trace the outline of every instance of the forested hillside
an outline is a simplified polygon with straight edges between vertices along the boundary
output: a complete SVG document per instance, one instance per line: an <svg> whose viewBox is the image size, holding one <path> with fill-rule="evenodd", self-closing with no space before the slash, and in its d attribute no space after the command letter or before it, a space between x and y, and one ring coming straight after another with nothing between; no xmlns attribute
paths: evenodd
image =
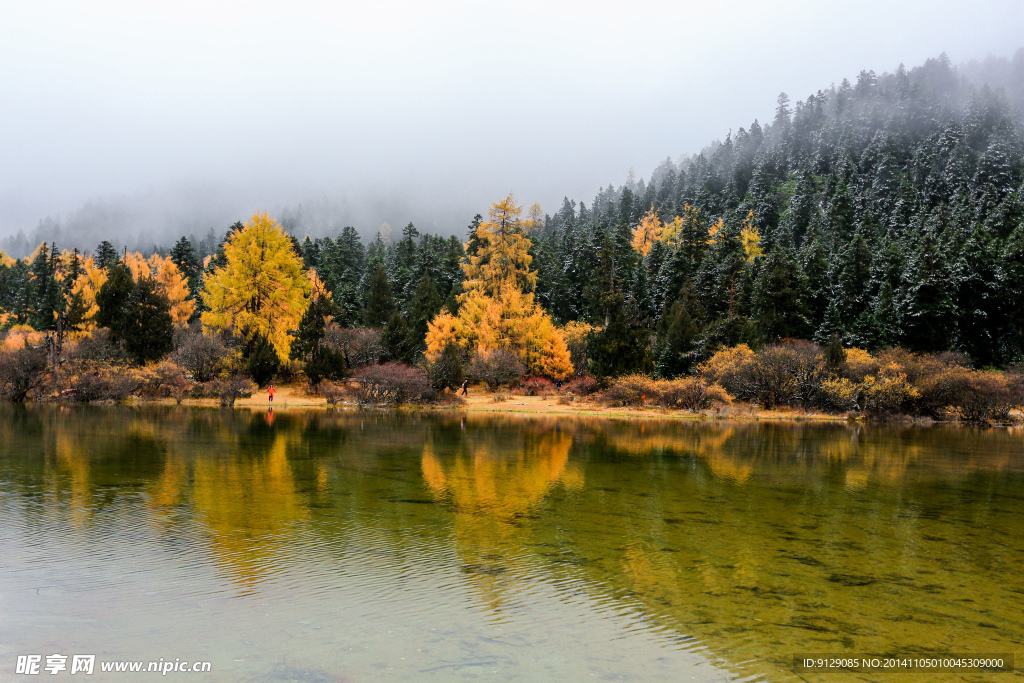
<svg viewBox="0 0 1024 683"><path fill-rule="evenodd" d="M1024 87L1024 54L1018 53L1008 70L1015 74L1019 90L1009 93L974 87L941 57L921 67L878 76L870 72L793 104L781 94L773 121L744 128L678 164L667 158L648 179L601 191L589 206L566 199L537 238L534 252L540 277L537 296L560 321L583 319L615 333L594 358L606 363L642 365L645 349L664 374L680 372L721 344L762 343L789 337L826 341L837 333L845 344L870 348L899 345L918 351L963 350L979 364L1003 363L1020 356L1024 342L1024 197L1022 191L1022 117L1016 101ZM638 237L643 253L633 247L638 225L647 234ZM656 331L656 343L645 342Z"/></svg>

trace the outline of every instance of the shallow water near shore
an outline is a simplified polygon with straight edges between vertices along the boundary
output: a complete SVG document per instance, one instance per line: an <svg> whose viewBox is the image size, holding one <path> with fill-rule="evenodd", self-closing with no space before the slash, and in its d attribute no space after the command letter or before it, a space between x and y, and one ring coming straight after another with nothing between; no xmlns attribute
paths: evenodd
<svg viewBox="0 0 1024 683"><path fill-rule="evenodd" d="M885 680L871 674L793 672L794 654L942 654L1012 653L1024 665L1024 430L829 424L623 421L536 417L108 407L0 406L0 680L32 680L14 674L17 655L95 654L100 661L210 661L213 673L186 675L193 680L328 682L386 680ZM930 680L1018 680L1020 673L926 676ZM124 674L102 674L98 665L93 680L125 680Z"/></svg>

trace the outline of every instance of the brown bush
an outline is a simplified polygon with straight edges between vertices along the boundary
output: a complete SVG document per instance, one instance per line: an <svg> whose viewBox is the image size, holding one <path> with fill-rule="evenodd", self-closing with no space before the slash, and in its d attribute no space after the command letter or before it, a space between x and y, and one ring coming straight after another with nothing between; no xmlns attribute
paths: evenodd
<svg viewBox="0 0 1024 683"><path fill-rule="evenodd" d="M660 393L654 380L648 376L641 374L631 374L622 376L613 380L610 386L600 394L601 401L608 405L619 406L640 406L649 401L656 403L660 401Z"/></svg>
<svg viewBox="0 0 1024 683"><path fill-rule="evenodd" d="M598 381L589 375L582 375L566 384L564 388L566 392L579 396L589 396L598 390Z"/></svg>
<svg viewBox="0 0 1024 683"><path fill-rule="evenodd" d="M348 393L345 387L324 379L317 387L317 392L324 397L327 403L333 406L344 399Z"/></svg>
<svg viewBox="0 0 1024 683"><path fill-rule="evenodd" d="M426 374L423 370L398 363L390 363L366 367L357 371L353 378L356 398L361 405L379 405L400 404L410 402L427 402L435 399L436 393L430 384Z"/></svg>
<svg viewBox="0 0 1024 683"><path fill-rule="evenodd" d="M62 393L62 397L72 401L87 402L111 400L121 401L141 393L144 388L153 381L153 375L145 370L123 366L100 366L91 364L81 368L77 374L71 376L66 389Z"/></svg>
<svg viewBox="0 0 1024 683"><path fill-rule="evenodd" d="M348 368L353 369L378 364L385 354L385 349L381 339L381 332L375 329L367 328L342 328L329 323L326 330L325 341L329 348L342 355Z"/></svg>
<svg viewBox="0 0 1024 683"><path fill-rule="evenodd" d="M519 382L526 374L526 367L516 354L501 350L487 352L477 350L465 368L466 375L474 381L486 383L492 391L501 386L508 386Z"/></svg>
<svg viewBox="0 0 1024 683"><path fill-rule="evenodd" d="M997 420L1007 420L1013 409L1021 405L1021 397L1012 379L1003 373L993 372L970 371L953 404L962 419L970 421Z"/></svg>
<svg viewBox="0 0 1024 683"><path fill-rule="evenodd" d="M942 364L935 357L922 357L916 366L917 376L913 384L920 394L914 405L915 412L937 418L946 417L948 412L955 410L958 405L971 391L971 370L959 366Z"/></svg>
<svg viewBox="0 0 1024 683"><path fill-rule="evenodd" d="M230 354L229 350L221 338L204 334L201 329L184 329L176 332L174 343L175 347L170 359L185 370L195 382L210 382L223 369Z"/></svg>
<svg viewBox="0 0 1024 683"><path fill-rule="evenodd" d="M111 339L111 331L106 328L96 328L85 335L75 340L69 345L66 357L72 361L100 362L120 364L127 362L127 357L123 350Z"/></svg>
<svg viewBox="0 0 1024 683"><path fill-rule="evenodd" d="M657 387L659 391L659 404L665 407L694 411L706 410L717 404L727 405L732 402L732 398L720 385L710 384L700 378L694 377L685 377L676 379L657 382Z"/></svg>
<svg viewBox="0 0 1024 683"><path fill-rule="evenodd" d="M24 346L13 350L0 352L0 400L19 402L24 401L31 391L42 384L46 380L47 356L45 348L36 348Z"/></svg>
<svg viewBox="0 0 1024 683"><path fill-rule="evenodd" d="M971 368L973 363L967 354L959 351L945 351L935 354L935 359L942 364L949 366L956 366L966 368Z"/></svg>
<svg viewBox="0 0 1024 683"><path fill-rule="evenodd" d="M206 394L215 396L219 399L221 407L232 407L237 399L251 397L257 387L250 379L238 374L213 380L206 385Z"/></svg>
<svg viewBox="0 0 1024 683"><path fill-rule="evenodd" d="M146 398L160 398L175 397L179 403L190 392L191 384L186 377L185 369L170 360L166 360L148 369L146 376L146 382L139 390L140 395Z"/></svg>
<svg viewBox="0 0 1024 683"><path fill-rule="evenodd" d="M751 360L743 360L742 367L729 378L738 397L756 402L766 408L797 403L810 406L821 385L831 375L822 349L811 342L789 341L761 349Z"/></svg>
<svg viewBox="0 0 1024 683"><path fill-rule="evenodd" d="M520 386L520 392L526 396L551 396L557 393L553 382L545 378L539 377L532 377L523 381Z"/></svg>

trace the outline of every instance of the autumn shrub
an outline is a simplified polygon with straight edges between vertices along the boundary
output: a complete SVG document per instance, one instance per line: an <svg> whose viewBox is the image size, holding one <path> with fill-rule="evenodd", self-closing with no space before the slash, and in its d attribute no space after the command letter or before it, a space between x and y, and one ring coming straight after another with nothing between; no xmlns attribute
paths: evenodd
<svg viewBox="0 0 1024 683"><path fill-rule="evenodd" d="M641 374L629 374L614 379L608 387L600 395L601 401L608 405L617 406L642 406L648 401L656 403L660 401L660 394L657 384L651 377Z"/></svg>
<svg viewBox="0 0 1024 683"><path fill-rule="evenodd" d="M63 396L71 400L81 402L106 401L121 401L141 393L143 389L153 381L153 374L143 369L121 366L111 366L102 365L91 367L71 377Z"/></svg>
<svg viewBox="0 0 1024 683"><path fill-rule="evenodd" d="M1020 405L1021 401L1011 378L1004 374L996 372L970 371L955 400L954 407L962 419L970 421L997 420L1007 420L1012 410Z"/></svg>
<svg viewBox="0 0 1024 683"><path fill-rule="evenodd" d="M950 411L955 411L960 402L971 393L972 377L973 371L956 365L947 365L939 362L937 358L921 359L917 364L916 381L912 382L919 393L914 406L915 412L937 418L945 418Z"/></svg>
<svg viewBox="0 0 1024 683"><path fill-rule="evenodd" d="M127 361L127 356L118 344L114 342L110 330L106 328L97 328L71 342L67 348L66 357L73 361L87 361L119 364Z"/></svg>
<svg viewBox="0 0 1024 683"><path fill-rule="evenodd" d="M363 405L383 405L433 401L437 394L431 386L426 373L421 369L398 363L391 362L381 365L367 366L357 371L353 377L357 401Z"/></svg>
<svg viewBox="0 0 1024 683"><path fill-rule="evenodd" d="M526 374L526 367L516 354L504 350L485 351L477 350L464 370L469 378L475 382L485 382L492 391L501 386L508 386L519 382Z"/></svg>
<svg viewBox="0 0 1024 683"><path fill-rule="evenodd" d="M204 334L201 329L180 329L175 335L174 342L175 348L171 355L171 360L183 368L195 382L210 382L222 369L224 363L230 352L220 337Z"/></svg>
<svg viewBox="0 0 1024 683"><path fill-rule="evenodd" d="M845 378L856 384L862 383L868 375L877 375L880 365L877 359L875 358L866 350L854 347L846 350L846 358L840 370L840 375Z"/></svg>
<svg viewBox="0 0 1024 683"><path fill-rule="evenodd" d="M858 399L861 389L859 384L845 377L833 377L824 381L815 396L814 405L824 411L841 413L858 409Z"/></svg>
<svg viewBox="0 0 1024 683"><path fill-rule="evenodd" d="M522 395L529 396L550 396L555 394L556 392L554 383L545 378L539 377L532 377L523 381L520 385L519 390Z"/></svg>
<svg viewBox="0 0 1024 683"><path fill-rule="evenodd" d="M165 360L148 369L144 376L145 383L139 390L140 395L146 398L164 398L181 395L182 399L187 393L191 383L187 380L184 368L169 360Z"/></svg>
<svg viewBox="0 0 1024 683"><path fill-rule="evenodd" d="M659 394L659 404L665 407L694 411L707 410L717 404L726 405L732 403L732 398L720 385L708 383L700 377L684 377L671 380L664 380L656 383Z"/></svg>
<svg viewBox="0 0 1024 683"><path fill-rule="evenodd" d="M249 398L257 389L256 385L249 379L239 374L215 379L207 384L207 393L218 397L221 407L232 407L238 398Z"/></svg>
<svg viewBox="0 0 1024 683"><path fill-rule="evenodd" d="M863 410L875 416L890 416L908 410L916 400L920 398L920 392L908 382L906 374L895 363L882 367L877 376L867 376L860 388L864 399Z"/></svg>
<svg viewBox="0 0 1024 683"><path fill-rule="evenodd" d="M344 386L330 381L324 380L317 385L317 392L324 397L328 405L334 406L345 398L348 392Z"/></svg>
<svg viewBox="0 0 1024 683"><path fill-rule="evenodd" d="M588 396L596 392L599 386L596 379L589 375L581 375L564 386L565 391L572 394L583 397Z"/></svg>
<svg viewBox="0 0 1024 683"><path fill-rule="evenodd" d="M769 346L756 353L746 372L737 377L738 395L756 402L766 408L797 403L804 405L810 405L822 384L830 375L825 357L820 347L809 342L791 341Z"/></svg>
<svg viewBox="0 0 1024 683"><path fill-rule="evenodd" d="M706 380L724 387L731 394L743 398L743 387L755 358L754 352L744 343L733 347L725 347L716 352L706 361L697 367L697 373Z"/></svg>
<svg viewBox="0 0 1024 683"><path fill-rule="evenodd" d="M45 348L36 348L28 346L23 346L12 350L7 350L0 352L0 400L18 402L24 401L32 390L39 386L46 380L47 354Z"/></svg>
<svg viewBox="0 0 1024 683"><path fill-rule="evenodd" d="M906 375L907 382L915 386L920 386L927 377L941 372L950 366L943 363L934 356L927 354L916 354L900 347L879 351L876 355L880 368L889 368L895 366Z"/></svg>

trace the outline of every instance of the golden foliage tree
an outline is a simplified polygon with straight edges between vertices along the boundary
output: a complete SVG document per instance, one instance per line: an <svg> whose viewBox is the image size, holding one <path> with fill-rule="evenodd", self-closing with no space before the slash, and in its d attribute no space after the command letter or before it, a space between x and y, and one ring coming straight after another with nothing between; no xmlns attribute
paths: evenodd
<svg viewBox="0 0 1024 683"><path fill-rule="evenodd" d="M526 234L525 225L521 219L522 209L515 202L514 195L510 194L503 200L492 204L489 211L489 220L481 223L474 232L481 245L475 256L470 256L468 263L462 264L467 280L462 284L466 292L478 290L489 296L495 296L507 282L525 292L533 292L536 285L537 274L529 269L533 258L529 253L531 242Z"/></svg>
<svg viewBox="0 0 1024 683"><path fill-rule="evenodd" d="M753 213L751 210L742 224L740 234L747 261L751 263L754 259L765 255L760 245L761 237L758 229L753 222Z"/></svg>
<svg viewBox="0 0 1024 683"><path fill-rule="evenodd" d="M175 325L180 326L187 325L195 310L195 301L188 298L190 293L187 279L178 266L169 256L164 257L154 254L149 260L153 273L153 277L157 283L159 292L168 298L170 305L170 314Z"/></svg>
<svg viewBox="0 0 1024 683"><path fill-rule="evenodd" d="M632 246L637 251L643 256L647 255L654 243L660 239L664 226L653 205L648 212L643 216L633 233Z"/></svg>
<svg viewBox="0 0 1024 683"><path fill-rule="evenodd" d="M491 205L489 221L481 223L476 232L480 247L463 267L467 278L463 285L465 292L459 296L460 307L457 316L444 311L428 324L426 356L432 361L437 360L446 346L454 342L468 351L488 352L501 349L517 353L532 373L562 379L573 372L569 351L561 334L545 311L536 303L533 293L537 275L529 268L532 258L528 252L530 244L520 217L521 209L510 194L502 201Z"/></svg>
<svg viewBox="0 0 1024 683"><path fill-rule="evenodd" d="M80 260L82 272L75 281L70 295L80 294L85 307L85 321L82 331L87 333L96 327L95 317L99 310L96 298L100 289L107 280L107 269L97 267L92 256L87 256Z"/></svg>
<svg viewBox="0 0 1024 683"><path fill-rule="evenodd" d="M302 261L295 252L288 237L276 222L265 213L254 215L242 229L233 233L223 247L228 264L208 275L204 286L203 299L209 310L201 315L204 327L233 330L251 341L259 334L269 339L282 363L288 360L292 336L287 333L298 326L307 304L306 295L311 285L302 268Z"/></svg>

